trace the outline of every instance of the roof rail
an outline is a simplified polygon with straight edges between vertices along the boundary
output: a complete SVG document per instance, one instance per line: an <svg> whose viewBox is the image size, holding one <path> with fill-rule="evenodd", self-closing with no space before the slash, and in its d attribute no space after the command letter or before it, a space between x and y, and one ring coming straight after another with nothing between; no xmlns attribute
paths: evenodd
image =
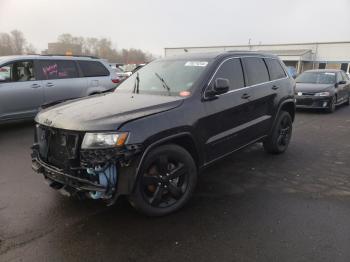
<svg viewBox="0 0 350 262"><path fill-rule="evenodd" d="M81 55L73 55L57 54L40 54L40 56L59 56L74 57L85 57L95 59L100 59L100 58L95 56Z"/></svg>

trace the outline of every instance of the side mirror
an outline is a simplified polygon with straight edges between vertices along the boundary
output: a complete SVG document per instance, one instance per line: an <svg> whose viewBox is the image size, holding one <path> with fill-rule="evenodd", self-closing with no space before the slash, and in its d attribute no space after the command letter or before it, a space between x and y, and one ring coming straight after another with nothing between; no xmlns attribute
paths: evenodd
<svg viewBox="0 0 350 262"><path fill-rule="evenodd" d="M219 95L228 92L230 84L228 79L222 78L218 78L215 80L214 89L214 90L218 96Z"/></svg>
<svg viewBox="0 0 350 262"><path fill-rule="evenodd" d="M344 80L342 80L338 82L338 85L346 84L346 81Z"/></svg>
<svg viewBox="0 0 350 262"><path fill-rule="evenodd" d="M215 95L219 95L228 92L229 88L229 80L224 78L216 78L215 81L214 86L208 90L207 90L206 94L212 98L217 96Z"/></svg>

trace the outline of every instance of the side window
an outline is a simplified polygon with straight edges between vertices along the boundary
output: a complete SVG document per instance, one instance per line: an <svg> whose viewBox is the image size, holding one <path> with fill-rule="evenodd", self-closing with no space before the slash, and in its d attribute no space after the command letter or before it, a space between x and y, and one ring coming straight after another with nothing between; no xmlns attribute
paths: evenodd
<svg viewBox="0 0 350 262"><path fill-rule="evenodd" d="M30 81L35 80L34 69L33 61L19 61L0 67L0 82L17 82Z"/></svg>
<svg viewBox="0 0 350 262"><path fill-rule="evenodd" d="M338 72L337 75L337 83L338 83L343 80L343 78L340 72Z"/></svg>
<svg viewBox="0 0 350 262"><path fill-rule="evenodd" d="M60 79L73 78L77 78L78 76L78 72L74 61L68 60L39 60L39 70L42 77L42 79L47 80Z"/></svg>
<svg viewBox="0 0 350 262"><path fill-rule="evenodd" d="M341 74L342 74L343 80L348 81L349 80L348 77L344 71L342 71Z"/></svg>
<svg viewBox="0 0 350 262"><path fill-rule="evenodd" d="M346 74L345 73L345 77L348 82L350 80L350 76Z"/></svg>
<svg viewBox="0 0 350 262"><path fill-rule="evenodd" d="M248 86L254 85L262 83L270 81L269 80L269 76L267 68L265 63L262 58L249 57L243 59L245 67L246 72L247 74Z"/></svg>
<svg viewBox="0 0 350 262"><path fill-rule="evenodd" d="M279 79L287 77L286 76L285 72L283 69L280 63L277 59L272 59L266 58L265 61L268 68L268 69L270 76L270 80L275 80Z"/></svg>
<svg viewBox="0 0 350 262"><path fill-rule="evenodd" d="M319 69L325 69L326 67L326 63L319 63Z"/></svg>
<svg viewBox="0 0 350 262"><path fill-rule="evenodd" d="M106 68L101 62L95 61L78 61L78 63L81 69L84 76L85 77L90 77L107 76L110 74L108 70Z"/></svg>
<svg viewBox="0 0 350 262"><path fill-rule="evenodd" d="M342 63L341 66L341 70L345 72L346 72L348 67L348 63Z"/></svg>
<svg viewBox="0 0 350 262"><path fill-rule="evenodd" d="M223 63L218 70L215 75L214 79L219 78L225 78L229 80L230 84L230 90L232 90L244 87L244 79L242 67L240 60L240 59L236 58L234 59L230 59Z"/></svg>

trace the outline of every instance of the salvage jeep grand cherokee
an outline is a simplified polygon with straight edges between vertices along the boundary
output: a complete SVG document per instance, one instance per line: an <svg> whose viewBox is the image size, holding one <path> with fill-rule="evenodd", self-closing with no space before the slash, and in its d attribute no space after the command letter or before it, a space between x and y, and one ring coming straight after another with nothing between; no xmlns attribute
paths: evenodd
<svg viewBox="0 0 350 262"><path fill-rule="evenodd" d="M294 87L294 80L289 77L284 66L276 56L259 53L227 52L219 54L190 54L180 57L160 59L145 66L126 80L112 93L99 95L57 105L42 111L36 117L36 131L32 157L33 169L44 176L52 187L74 196L87 196L93 199L102 199L112 205L120 195L127 195L130 202L134 207L145 214L155 216L164 215L179 209L188 201L194 190L199 172L212 163L233 152L255 142L263 142L265 150L271 153L282 153L287 149L292 133L292 124L295 112Z"/></svg>

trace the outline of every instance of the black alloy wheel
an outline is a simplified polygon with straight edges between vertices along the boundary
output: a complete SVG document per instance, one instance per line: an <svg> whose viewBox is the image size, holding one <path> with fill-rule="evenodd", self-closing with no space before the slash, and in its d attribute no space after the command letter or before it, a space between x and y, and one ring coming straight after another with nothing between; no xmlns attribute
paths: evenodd
<svg viewBox="0 0 350 262"><path fill-rule="evenodd" d="M188 200L192 194L196 183L197 175L196 166L191 156L186 150L179 146L175 145L164 145L150 152L143 163L143 167L139 175L134 193L129 198L131 204L141 212L151 216L161 216L175 211L183 206Z"/></svg>
<svg viewBox="0 0 350 262"><path fill-rule="evenodd" d="M278 117L274 127L269 137L266 138L263 143L264 148L266 152L275 154L279 154L285 152L288 147L289 144L292 136L292 119L289 113L285 111L281 111L280 115Z"/></svg>
<svg viewBox="0 0 350 262"><path fill-rule="evenodd" d="M171 158L166 155L160 155L155 162L151 164L150 168L143 174L142 179L143 195L146 200L153 206L158 207L168 207L174 204L177 200L181 198L186 190L188 183L189 178L187 169L185 165L177 160Z"/></svg>
<svg viewBox="0 0 350 262"><path fill-rule="evenodd" d="M285 149L288 145L290 141L291 137L292 126L292 122L289 115L284 115L279 124L278 135L277 141L277 145L281 151Z"/></svg>

